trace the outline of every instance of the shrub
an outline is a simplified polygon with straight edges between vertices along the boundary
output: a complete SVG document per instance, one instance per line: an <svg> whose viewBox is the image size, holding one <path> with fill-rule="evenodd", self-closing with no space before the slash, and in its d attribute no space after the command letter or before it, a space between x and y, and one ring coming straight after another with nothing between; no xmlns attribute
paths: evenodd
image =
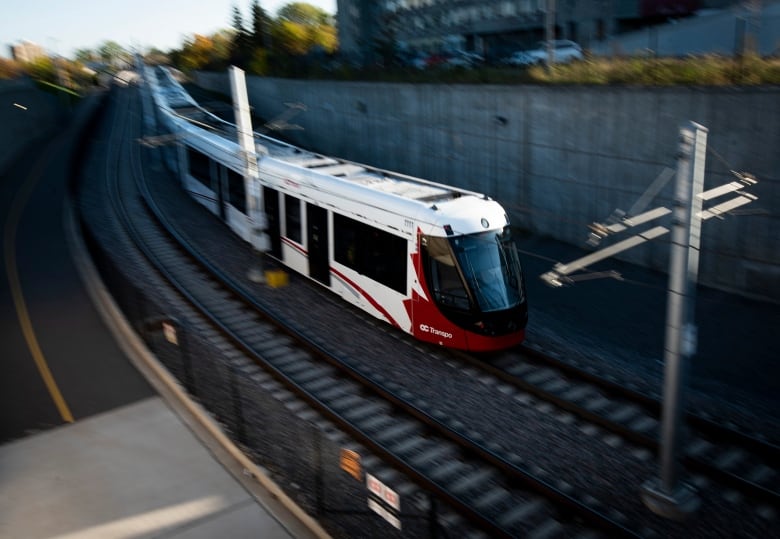
<svg viewBox="0 0 780 539"><path fill-rule="evenodd" d="M412 68L353 68L322 70L312 70L297 75L312 78L328 78L340 80L360 80L423 83L436 83L543 84L632 85L657 86L688 85L743 85L780 84L780 58L761 58L755 55L736 58L709 55L680 58L659 58L647 56L605 58L588 56L585 60L564 64L555 64L549 68L539 65L523 68L503 66L484 66L468 69L461 68L449 69L444 68L420 70Z"/></svg>

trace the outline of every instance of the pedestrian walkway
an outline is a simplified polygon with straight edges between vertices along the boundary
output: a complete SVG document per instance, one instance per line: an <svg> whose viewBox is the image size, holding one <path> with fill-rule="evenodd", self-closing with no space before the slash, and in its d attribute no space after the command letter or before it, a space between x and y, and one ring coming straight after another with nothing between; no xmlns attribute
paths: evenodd
<svg viewBox="0 0 780 539"><path fill-rule="evenodd" d="M269 507L260 502L231 475L200 442L160 397L152 397L124 407L10 443L0 447L0 537L11 539L58 538L101 539L113 537L200 538L222 537L226 538L259 537L274 539L303 537L302 531L280 520Z"/></svg>
<svg viewBox="0 0 780 539"><path fill-rule="evenodd" d="M70 208L66 208L64 223L72 256L94 305L128 359L157 392L155 396L0 447L0 539L67 538L231 538L305 539L328 538L328 534L235 446L203 408L193 401L145 346L126 321L97 274L79 234Z"/></svg>

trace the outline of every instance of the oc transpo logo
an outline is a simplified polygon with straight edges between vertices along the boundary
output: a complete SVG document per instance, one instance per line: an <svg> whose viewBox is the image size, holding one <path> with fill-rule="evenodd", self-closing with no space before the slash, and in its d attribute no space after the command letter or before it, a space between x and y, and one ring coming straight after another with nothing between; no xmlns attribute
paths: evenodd
<svg viewBox="0 0 780 539"><path fill-rule="evenodd" d="M452 339L453 337L452 333L447 332L439 330L435 328L425 324L420 324L419 327L420 331L424 333L428 333L444 338L448 339Z"/></svg>

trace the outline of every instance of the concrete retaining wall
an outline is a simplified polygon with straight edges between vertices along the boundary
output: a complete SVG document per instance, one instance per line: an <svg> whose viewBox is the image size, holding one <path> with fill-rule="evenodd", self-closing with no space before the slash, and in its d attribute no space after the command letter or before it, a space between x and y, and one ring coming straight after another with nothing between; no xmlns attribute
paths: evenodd
<svg viewBox="0 0 780 539"><path fill-rule="evenodd" d="M760 197L740 215L704 223L700 281L710 286L780 301L780 236L777 210L780 200L780 88L697 88L563 87L400 84L293 80L247 77L250 102L259 117L275 118L286 110L284 103L303 102L309 110L289 120L305 129L284 132L295 143L312 150L487 193L509 210L513 223L536 233L579 245L584 243L590 222L606 219L616 208L628 210L666 166L674 169L679 126L690 119L709 128L706 189L732 181L729 169L752 172L761 182L750 191ZM668 238L626 252L620 258L663 271L667 268ZM199 73L198 85L230 95L228 78L223 74ZM650 206L671 205L671 184L665 188Z"/></svg>

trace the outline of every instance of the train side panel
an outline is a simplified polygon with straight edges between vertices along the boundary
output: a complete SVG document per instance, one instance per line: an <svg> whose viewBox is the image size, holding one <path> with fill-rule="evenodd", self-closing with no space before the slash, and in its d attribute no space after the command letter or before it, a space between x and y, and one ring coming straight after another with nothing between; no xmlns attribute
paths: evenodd
<svg viewBox="0 0 780 539"><path fill-rule="evenodd" d="M498 305L480 291L491 289L487 269L468 262L488 245L493 257L473 261L497 261L501 246L495 245L508 222L503 208L486 196L307 152L281 143L271 153L258 147L257 178L244 178L244 164L237 144L213 130L208 130L184 120L172 109L180 101L187 105L194 103L184 91L171 85L154 94L163 125L177 136L177 167L182 186L195 200L226 223L241 239L253 244L258 225L249 194L258 189L262 194L270 254L288 267L338 294L342 299L422 341L452 348L480 351L497 350L514 346L524 339L525 320L517 313L527 313L526 302ZM460 287L471 290L467 305L464 294L455 306L446 301L454 296L448 290L457 265ZM464 248L470 237L488 237L468 254ZM518 321L500 326L496 318L517 315ZM522 282L519 260L511 282ZM451 252L448 267L441 260L448 248Z"/></svg>
<svg viewBox="0 0 780 539"><path fill-rule="evenodd" d="M416 338L422 341L444 346L463 349L466 345L462 330L444 317L433 302L422 266L421 247L422 230L418 229L414 243L414 248L410 254L410 265L414 274L414 283L409 296L405 301L405 306L409 313L412 324L409 332Z"/></svg>

